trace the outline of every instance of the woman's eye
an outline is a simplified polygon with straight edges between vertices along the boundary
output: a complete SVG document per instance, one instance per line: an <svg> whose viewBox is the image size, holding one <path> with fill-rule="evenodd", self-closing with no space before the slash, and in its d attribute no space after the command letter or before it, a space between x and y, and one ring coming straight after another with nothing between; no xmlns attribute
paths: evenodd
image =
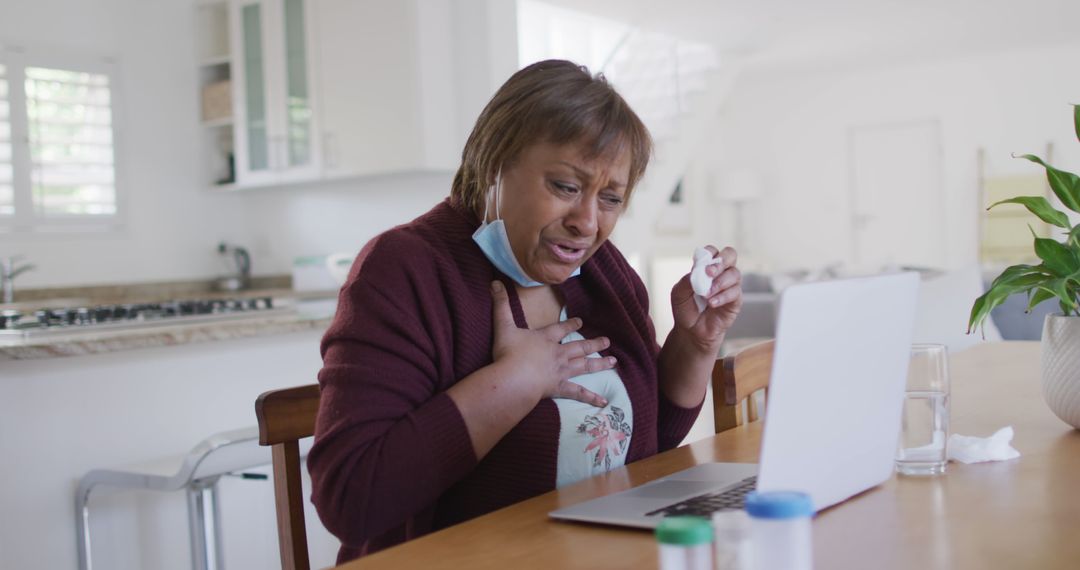
<svg viewBox="0 0 1080 570"><path fill-rule="evenodd" d="M577 192L577 188L575 186L563 183L556 182L551 183L559 190L564 192L573 193Z"/></svg>
<svg viewBox="0 0 1080 570"><path fill-rule="evenodd" d="M602 201L607 205L613 207L618 207L622 205L623 201L620 197L612 195L606 195L601 197Z"/></svg>

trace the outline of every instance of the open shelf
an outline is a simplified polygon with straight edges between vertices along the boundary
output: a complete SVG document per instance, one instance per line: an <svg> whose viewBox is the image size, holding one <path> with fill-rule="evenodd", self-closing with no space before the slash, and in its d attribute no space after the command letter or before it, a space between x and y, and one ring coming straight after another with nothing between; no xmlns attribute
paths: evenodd
<svg viewBox="0 0 1080 570"><path fill-rule="evenodd" d="M231 61L230 57L227 53L222 55L209 56L201 60L199 65L202 67L208 67L229 65Z"/></svg>
<svg viewBox="0 0 1080 570"><path fill-rule="evenodd" d="M206 128L215 128L233 125L233 117L224 117L212 120L204 121L202 122L202 126Z"/></svg>
<svg viewBox="0 0 1080 570"><path fill-rule="evenodd" d="M235 178L234 163L234 110L232 100L232 66L230 36L229 5L226 0L199 0L196 4L197 47L196 60L198 66L200 113L198 119L203 131L203 179L212 187L223 188L231 186Z"/></svg>

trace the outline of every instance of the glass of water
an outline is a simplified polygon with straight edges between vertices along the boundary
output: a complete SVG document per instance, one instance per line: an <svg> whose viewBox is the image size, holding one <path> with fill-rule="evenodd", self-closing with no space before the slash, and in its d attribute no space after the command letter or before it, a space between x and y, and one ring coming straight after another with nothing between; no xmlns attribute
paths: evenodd
<svg viewBox="0 0 1080 570"><path fill-rule="evenodd" d="M896 459L896 471L906 475L934 475L944 473L946 466L946 444L949 433L949 389L948 356L946 346L939 344L914 344L912 348L903 411L901 432Z"/></svg>

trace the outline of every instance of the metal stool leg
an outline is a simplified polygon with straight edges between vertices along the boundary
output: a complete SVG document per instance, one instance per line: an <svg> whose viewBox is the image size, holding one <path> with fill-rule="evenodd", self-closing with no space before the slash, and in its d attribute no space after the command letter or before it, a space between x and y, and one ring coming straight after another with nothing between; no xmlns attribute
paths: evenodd
<svg viewBox="0 0 1080 570"><path fill-rule="evenodd" d="M78 558L78 566L80 570L92 570L91 555L91 539L90 535L88 502L92 485L81 480L75 496L76 535Z"/></svg>
<svg viewBox="0 0 1080 570"><path fill-rule="evenodd" d="M189 527L192 564L193 570L224 570L223 558L220 513L217 495L218 476L210 479L194 481L187 491Z"/></svg>
<svg viewBox="0 0 1080 570"><path fill-rule="evenodd" d="M221 518L219 498L219 478L214 478L213 483L206 491L210 493L210 498L212 517L214 543L212 551L216 562L215 570L224 570L224 554Z"/></svg>

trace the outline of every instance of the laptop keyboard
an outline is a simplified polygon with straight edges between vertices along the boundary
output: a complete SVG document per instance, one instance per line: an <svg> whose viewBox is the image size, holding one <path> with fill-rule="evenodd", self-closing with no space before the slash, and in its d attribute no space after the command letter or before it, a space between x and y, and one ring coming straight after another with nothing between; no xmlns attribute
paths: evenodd
<svg viewBox="0 0 1080 570"><path fill-rule="evenodd" d="M699 516L708 517L715 512L725 510L738 510L743 508L745 496L755 489L757 477L751 476L722 491L703 494L663 508L647 513L646 516Z"/></svg>

